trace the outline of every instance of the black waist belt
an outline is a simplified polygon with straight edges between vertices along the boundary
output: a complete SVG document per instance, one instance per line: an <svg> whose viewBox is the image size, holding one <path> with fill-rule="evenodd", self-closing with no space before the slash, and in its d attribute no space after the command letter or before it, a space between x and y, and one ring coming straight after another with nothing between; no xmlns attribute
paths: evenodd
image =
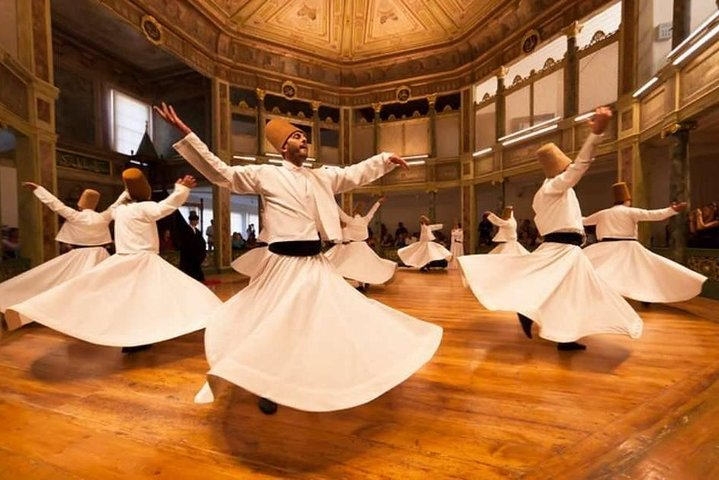
<svg viewBox="0 0 719 480"><path fill-rule="evenodd" d="M255 244L257 248L261 248L266 247L269 245L265 242L256 242Z"/></svg>
<svg viewBox="0 0 719 480"><path fill-rule="evenodd" d="M105 244L95 245L77 245L71 244L69 245L73 248L72 249L91 248L104 247Z"/></svg>
<svg viewBox="0 0 719 480"><path fill-rule="evenodd" d="M581 246L584 240L583 236L581 234L572 232L554 232L543 236L544 242L567 244Z"/></svg>
<svg viewBox="0 0 719 480"><path fill-rule="evenodd" d="M638 239L632 238L623 238L609 237L605 237L600 240L600 242L605 242L624 241L638 241Z"/></svg>
<svg viewBox="0 0 719 480"><path fill-rule="evenodd" d="M302 257L307 257L317 255L321 252L321 241L318 240L314 241L296 241L274 242L269 245L269 250L273 253L280 255Z"/></svg>

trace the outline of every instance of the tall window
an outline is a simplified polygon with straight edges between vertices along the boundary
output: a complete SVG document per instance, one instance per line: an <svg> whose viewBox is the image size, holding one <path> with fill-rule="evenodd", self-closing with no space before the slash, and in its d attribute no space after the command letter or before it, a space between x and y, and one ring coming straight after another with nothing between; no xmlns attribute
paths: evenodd
<svg viewBox="0 0 719 480"><path fill-rule="evenodd" d="M129 155L136 151L146 130L151 133L151 106L116 90L111 90L111 110L112 132L112 141L114 150L121 153Z"/></svg>

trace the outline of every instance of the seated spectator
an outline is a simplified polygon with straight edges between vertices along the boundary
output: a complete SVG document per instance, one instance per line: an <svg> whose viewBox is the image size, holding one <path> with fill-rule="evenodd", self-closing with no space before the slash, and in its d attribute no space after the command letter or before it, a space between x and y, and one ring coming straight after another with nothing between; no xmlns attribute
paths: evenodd
<svg viewBox="0 0 719 480"><path fill-rule="evenodd" d="M233 250L239 250L244 248L245 246L245 242L240 232L234 232L232 235L232 240L231 244Z"/></svg>
<svg viewBox="0 0 719 480"><path fill-rule="evenodd" d="M382 241L381 246L385 248L389 248L394 246L394 239L390 233L388 233L383 237Z"/></svg>
<svg viewBox="0 0 719 480"><path fill-rule="evenodd" d="M712 202L692 211L689 216L689 223L690 237L688 240L688 246L695 248L719 248L719 219L718 210L716 202Z"/></svg>
<svg viewBox="0 0 719 480"><path fill-rule="evenodd" d="M15 259L20 258L20 248L19 229L15 227L12 227L3 232L2 239L2 257L4 260L9 259Z"/></svg>
<svg viewBox="0 0 719 480"><path fill-rule="evenodd" d="M165 229L160 240L160 244L159 246L161 252L168 251L173 251L176 249L174 243L172 239L171 232L169 229Z"/></svg>

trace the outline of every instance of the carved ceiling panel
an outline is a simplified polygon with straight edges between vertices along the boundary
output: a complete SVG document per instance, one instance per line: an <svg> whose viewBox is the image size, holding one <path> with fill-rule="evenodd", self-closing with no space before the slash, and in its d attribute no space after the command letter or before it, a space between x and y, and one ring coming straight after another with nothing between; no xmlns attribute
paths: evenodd
<svg viewBox="0 0 719 480"><path fill-rule="evenodd" d="M358 61L377 56L392 55L417 49L429 48L451 43L466 33L480 27L495 8L507 0L250 0L206 0L197 4L239 37L250 37L272 42L305 53L323 56L331 61L346 62Z"/></svg>

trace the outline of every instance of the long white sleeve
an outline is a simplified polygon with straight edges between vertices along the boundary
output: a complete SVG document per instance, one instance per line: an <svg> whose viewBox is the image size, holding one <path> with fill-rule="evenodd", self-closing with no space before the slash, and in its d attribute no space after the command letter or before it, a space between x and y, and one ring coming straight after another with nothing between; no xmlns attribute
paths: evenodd
<svg viewBox="0 0 719 480"><path fill-rule="evenodd" d="M229 166L213 153L209 149L194 133L190 133L184 138L173 145L180 155L184 158L208 180L216 185L228 188L237 193L259 193L258 172L264 166Z"/></svg>
<svg viewBox="0 0 719 480"><path fill-rule="evenodd" d="M653 210L646 209L634 208L630 208L631 216L634 221L661 221L671 217L677 214L675 210L669 207L661 209L651 209Z"/></svg>
<svg viewBox="0 0 719 480"><path fill-rule="evenodd" d="M493 213L490 212L487 217L490 222L496 226L500 227L504 226L508 226L510 222L499 217Z"/></svg>
<svg viewBox="0 0 719 480"><path fill-rule="evenodd" d="M142 202L143 208L142 213L147 220L154 221L158 220L168 215L178 209L187 199L190 193L190 188L180 184L175 184L175 190L166 198L159 202Z"/></svg>
<svg viewBox="0 0 719 480"><path fill-rule="evenodd" d="M80 214L80 211L67 206L61 201L42 186L38 186L33 192L36 197L44 204L53 211L67 220L72 221L78 218Z"/></svg>
<svg viewBox="0 0 719 480"><path fill-rule="evenodd" d="M385 152L374 156L357 164L345 168L326 167L321 170L324 176L329 180L331 189L335 193L342 193L372 182L393 170L397 166L388 161L390 154Z"/></svg>
<svg viewBox="0 0 719 480"><path fill-rule="evenodd" d="M375 203L364 217L364 219L368 225L379 208L381 204L379 201L375 202Z"/></svg>
<svg viewBox="0 0 719 480"><path fill-rule="evenodd" d="M565 171L554 177L544 184L542 188L548 193L554 193L559 194L575 186L580 180L594 160L594 152L596 145L601 142L603 135L598 135L590 133L579 152L575 160Z"/></svg>

